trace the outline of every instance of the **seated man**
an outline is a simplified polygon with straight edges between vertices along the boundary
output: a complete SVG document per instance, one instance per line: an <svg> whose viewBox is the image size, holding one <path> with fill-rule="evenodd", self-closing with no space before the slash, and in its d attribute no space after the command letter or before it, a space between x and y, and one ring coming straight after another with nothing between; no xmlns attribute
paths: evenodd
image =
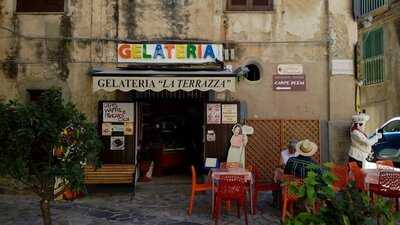
<svg viewBox="0 0 400 225"><path fill-rule="evenodd" d="M296 153L294 153L298 156L289 158L286 164L284 171L285 174L293 175L300 178L303 178L307 176L308 171L313 170L309 168L308 169L309 165L318 165L311 157L317 152L318 148L316 144L306 139L301 141L296 144ZM322 172L318 168L315 172L319 174Z"/></svg>
<svg viewBox="0 0 400 225"><path fill-rule="evenodd" d="M293 139L291 139L288 144L288 147L281 152L281 167L275 169L274 176L274 180L275 182L279 182L280 181L284 171L283 170L289 158L294 157L296 156L295 151L296 153L296 145L298 142L297 140Z"/></svg>
<svg viewBox="0 0 400 225"><path fill-rule="evenodd" d="M298 142L297 140L293 139L289 141L288 148L283 150L281 153L281 163L283 168L284 168L289 158L294 157L296 156L295 151L296 153L296 145Z"/></svg>

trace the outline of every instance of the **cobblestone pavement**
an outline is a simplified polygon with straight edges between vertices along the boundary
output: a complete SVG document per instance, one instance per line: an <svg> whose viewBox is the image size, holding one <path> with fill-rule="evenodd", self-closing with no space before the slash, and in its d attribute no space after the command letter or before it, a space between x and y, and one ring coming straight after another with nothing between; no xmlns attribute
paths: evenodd
<svg viewBox="0 0 400 225"><path fill-rule="evenodd" d="M196 195L196 201L192 216L190 218L186 213L190 190L190 185L187 183L140 183L136 190L136 194L131 202L129 198L128 188L125 186L106 186L106 191L98 188L94 191L89 190L89 194L85 197L71 202L61 201L53 202L51 209L53 224L60 225L137 225L204 225L213 224L210 214L211 200L210 193ZM38 198L30 195L10 195L4 194L0 196L0 225L38 225L42 224L38 202ZM260 211L256 215L249 215L249 224L254 225L267 225L280 224L278 210L270 207L266 202L271 203L271 195L260 194ZM219 224L233 225L245 223L242 215L240 221L233 212L223 212L224 217L220 218Z"/></svg>

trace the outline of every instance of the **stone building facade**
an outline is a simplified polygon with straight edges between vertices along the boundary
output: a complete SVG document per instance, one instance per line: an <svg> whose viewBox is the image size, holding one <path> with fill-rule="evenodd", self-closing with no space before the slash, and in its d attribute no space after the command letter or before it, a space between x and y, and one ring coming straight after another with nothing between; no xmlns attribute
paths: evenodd
<svg viewBox="0 0 400 225"><path fill-rule="evenodd" d="M358 41L359 45L358 50L358 79L364 83L359 87L360 91L359 99L360 109L365 109L367 113L371 115L371 120L367 125L368 130L372 132L390 118L400 115L400 54L400 1L375 1L380 3L373 6L365 6L364 10L360 9L355 13L359 15L357 20L359 33Z"/></svg>
<svg viewBox="0 0 400 225"><path fill-rule="evenodd" d="M112 69L117 67L117 42L163 42L186 41L220 43L229 49L234 49L234 57L230 60L225 61L225 65L232 65L233 69L246 65L256 65L261 75L252 81L245 79L237 83L236 92L214 95L219 100L238 100L246 106L245 118L290 119L319 119L323 127L321 134L322 149L334 161L345 160L348 147L348 129L351 117L354 113L355 85L353 72L347 68L353 59L354 45L357 40L357 26L352 15L352 3L346 0L333 1L325 0L278 0L270 1L271 5L264 9L233 10L228 4L235 1L223 0L109 0L105 1L93 0L65 0L61 10L56 12L25 10L21 5L30 1L14 0L0 0L0 61L2 65L0 72L0 100L15 98L25 101L29 98L29 90L46 89L52 86L61 87L64 96L74 102L94 123L97 119L97 105L99 100L116 100L118 92L93 92L90 70L99 67ZM306 81L306 91L273 91L273 79L279 64L301 64ZM392 37L391 41L396 44L398 39ZM330 158L325 153L325 159Z"/></svg>

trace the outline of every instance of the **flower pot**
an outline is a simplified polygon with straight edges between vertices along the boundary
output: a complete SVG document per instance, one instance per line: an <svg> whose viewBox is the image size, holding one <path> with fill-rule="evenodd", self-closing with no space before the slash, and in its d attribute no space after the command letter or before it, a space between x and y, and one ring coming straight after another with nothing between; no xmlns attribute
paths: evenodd
<svg viewBox="0 0 400 225"><path fill-rule="evenodd" d="M76 192L72 191L70 188L65 188L64 192L63 193L63 199L65 200L69 200L71 201L75 199L76 197Z"/></svg>

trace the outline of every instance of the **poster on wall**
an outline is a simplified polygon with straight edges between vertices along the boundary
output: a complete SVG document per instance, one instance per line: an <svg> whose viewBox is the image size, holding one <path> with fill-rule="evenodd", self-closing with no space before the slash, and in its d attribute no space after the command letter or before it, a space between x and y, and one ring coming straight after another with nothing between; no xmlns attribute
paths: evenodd
<svg viewBox="0 0 400 225"><path fill-rule="evenodd" d="M220 124L221 122L221 104L207 104L207 124Z"/></svg>
<svg viewBox="0 0 400 225"><path fill-rule="evenodd" d="M110 123L102 123L102 136L111 136L112 132L112 124Z"/></svg>
<svg viewBox="0 0 400 225"><path fill-rule="evenodd" d="M134 122L134 104L132 103L128 103L108 102L103 102L103 122Z"/></svg>
<svg viewBox="0 0 400 225"><path fill-rule="evenodd" d="M215 142L216 140L216 135L214 130L208 130L207 132L206 139L207 137L207 142Z"/></svg>
<svg viewBox="0 0 400 225"><path fill-rule="evenodd" d="M125 150L125 140L124 136L112 136L110 139L110 149L113 150Z"/></svg>
<svg viewBox="0 0 400 225"><path fill-rule="evenodd" d="M133 135L133 123L127 122L128 123L124 123L124 135Z"/></svg>
<svg viewBox="0 0 400 225"><path fill-rule="evenodd" d="M238 113L237 104L222 104L222 123L225 124L236 124L238 121L237 115Z"/></svg>

